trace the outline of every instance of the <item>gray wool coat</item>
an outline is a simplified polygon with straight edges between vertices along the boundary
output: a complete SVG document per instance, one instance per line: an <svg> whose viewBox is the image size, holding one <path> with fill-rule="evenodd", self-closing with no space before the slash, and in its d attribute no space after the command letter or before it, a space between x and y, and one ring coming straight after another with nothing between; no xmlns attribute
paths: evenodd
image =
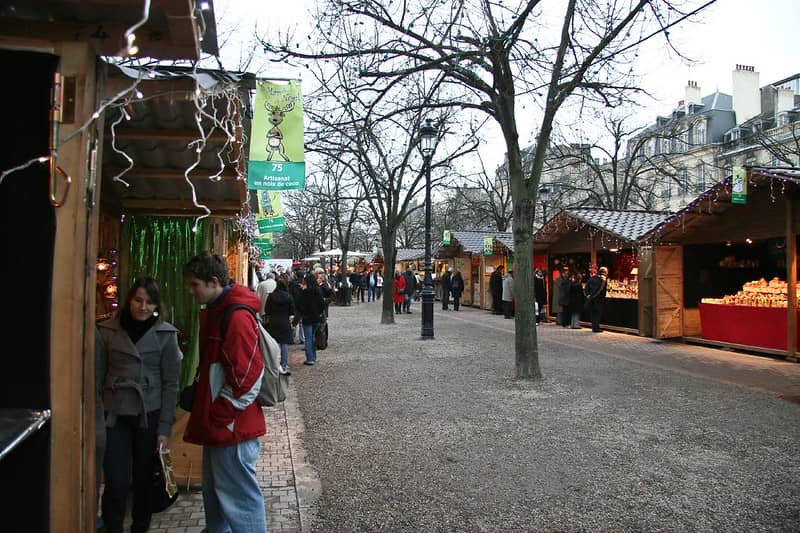
<svg viewBox="0 0 800 533"><path fill-rule="evenodd" d="M182 355L178 346L177 329L169 323L157 322L134 344L117 318L112 318L97 325L95 345L97 392L102 401L106 415L105 426L114 427L117 415L134 415L140 417L142 427L147 427L146 413L160 409L158 434L169 437L175 418Z"/></svg>

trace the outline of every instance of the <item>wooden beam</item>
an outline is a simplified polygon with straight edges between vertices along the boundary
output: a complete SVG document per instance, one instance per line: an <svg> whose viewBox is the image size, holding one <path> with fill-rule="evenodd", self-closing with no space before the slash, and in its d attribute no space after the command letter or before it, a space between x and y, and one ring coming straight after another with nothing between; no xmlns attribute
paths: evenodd
<svg viewBox="0 0 800 533"><path fill-rule="evenodd" d="M197 130L191 129L165 129L143 128L116 128L115 133L117 139L132 140L159 141L193 141L200 138ZM207 137L208 141L224 143L228 140L228 135L221 131L216 131ZM110 131L105 134L110 137Z"/></svg>
<svg viewBox="0 0 800 533"><path fill-rule="evenodd" d="M184 212L188 212L201 214L205 211L195 206L191 200L163 200L131 199L123 199L121 202L122 208L126 211L130 210L160 212L158 211ZM237 213L243 209L242 204L237 201L201 200L197 202L205 205L213 212L220 212Z"/></svg>
<svg viewBox="0 0 800 533"><path fill-rule="evenodd" d="M137 166L124 174L121 178L125 180L132 179L151 179L174 180L185 180L184 170L173 168L150 168ZM217 173L219 169L194 169L188 176L192 179L207 179ZM237 175L235 169L227 166L220 176L223 180L228 181L237 179ZM119 168L108 168L104 170L104 174L108 176L113 176L117 175L125 169Z"/></svg>

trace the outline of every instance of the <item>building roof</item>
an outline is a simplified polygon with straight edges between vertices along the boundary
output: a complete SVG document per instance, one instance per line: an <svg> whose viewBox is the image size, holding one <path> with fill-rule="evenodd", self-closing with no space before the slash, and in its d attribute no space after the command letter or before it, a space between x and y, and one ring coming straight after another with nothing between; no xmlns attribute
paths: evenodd
<svg viewBox="0 0 800 533"><path fill-rule="evenodd" d="M451 231L451 237L457 241L467 253L477 253L482 254L484 249L483 241L485 237L492 237L501 243L512 252L514 251L513 233L509 232L475 231Z"/></svg>
<svg viewBox="0 0 800 533"><path fill-rule="evenodd" d="M560 240L564 235L575 231L574 225L568 221L576 221L581 224L586 225L603 232L617 239L630 243L634 243L670 217L672 213L625 210L613 210L594 208L582 208L578 209L565 209L549 220L534 234L534 242L538 249L546 248L550 245Z"/></svg>
<svg viewBox="0 0 800 533"><path fill-rule="evenodd" d="M425 254L425 248L398 248L396 251L396 262L405 261L411 261L416 260L423 259Z"/></svg>

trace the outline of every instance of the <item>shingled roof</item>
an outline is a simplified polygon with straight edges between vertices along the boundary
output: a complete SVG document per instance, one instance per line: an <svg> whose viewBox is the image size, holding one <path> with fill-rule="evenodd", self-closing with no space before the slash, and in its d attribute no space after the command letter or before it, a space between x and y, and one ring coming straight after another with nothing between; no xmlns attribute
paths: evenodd
<svg viewBox="0 0 800 533"><path fill-rule="evenodd" d="M474 231L452 231L451 236L461 245L465 252L472 253L482 254L484 249L483 244L484 237L492 237L504 245L513 253L514 247L513 236L511 232Z"/></svg>
<svg viewBox="0 0 800 533"><path fill-rule="evenodd" d="M396 251L396 262L405 261L411 261L416 260L423 259L425 254L425 248L398 248Z"/></svg>
<svg viewBox="0 0 800 533"><path fill-rule="evenodd" d="M563 210L544 224L534 235L534 241L537 248L546 247L560 240L564 233L574 231L567 221L571 219L585 224L616 238L632 243L636 241L669 218L673 214L661 212L613 210L594 208L578 208Z"/></svg>

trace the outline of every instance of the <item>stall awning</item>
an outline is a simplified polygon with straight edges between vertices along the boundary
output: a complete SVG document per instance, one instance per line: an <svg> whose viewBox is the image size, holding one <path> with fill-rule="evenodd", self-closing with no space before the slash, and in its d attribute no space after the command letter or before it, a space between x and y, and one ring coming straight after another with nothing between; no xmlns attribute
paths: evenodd
<svg viewBox="0 0 800 533"><path fill-rule="evenodd" d="M477 231L451 231L451 244L448 246L442 246L439 250L437 256L450 257L458 253L463 253L483 255L484 251L484 238L491 237L498 243L513 254L514 248L513 234L509 232Z"/></svg>
<svg viewBox="0 0 800 533"><path fill-rule="evenodd" d="M594 208L564 209L546 222L534 235L534 251L547 250L551 245L560 241L564 236L581 230L587 227L594 231L602 232L615 242L632 245L644 235L651 231L670 217L670 213L633 210L613 210Z"/></svg>

